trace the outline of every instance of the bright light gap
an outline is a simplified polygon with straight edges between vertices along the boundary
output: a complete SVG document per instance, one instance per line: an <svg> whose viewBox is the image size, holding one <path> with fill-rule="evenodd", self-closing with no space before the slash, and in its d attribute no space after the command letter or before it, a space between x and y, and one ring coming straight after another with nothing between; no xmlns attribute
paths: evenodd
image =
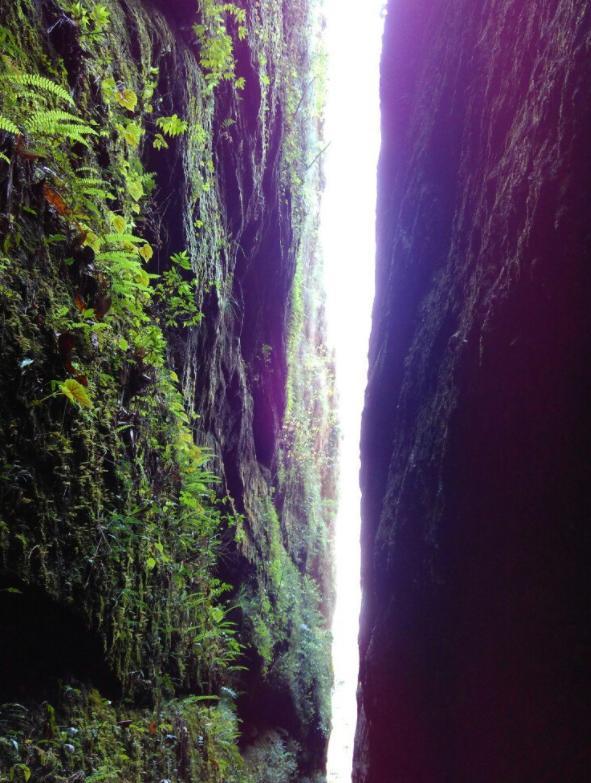
<svg viewBox="0 0 591 783"><path fill-rule="evenodd" d="M350 783L356 715L356 694L358 666L357 637L361 595L359 582L360 562L359 539L360 530L359 451L360 424L367 373L367 361L374 283L376 172L380 141L379 76L384 0L365 0L364 4L352 0L326 0L326 46L329 62L329 80L326 115L326 138L330 143L325 160L326 187L321 214L321 235L325 264L329 341L336 354L339 418L342 435L340 457L339 508L336 525L336 574L337 601L333 627L333 661L335 673L335 687L333 695L333 727L328 756L328 783Z"/></svg>

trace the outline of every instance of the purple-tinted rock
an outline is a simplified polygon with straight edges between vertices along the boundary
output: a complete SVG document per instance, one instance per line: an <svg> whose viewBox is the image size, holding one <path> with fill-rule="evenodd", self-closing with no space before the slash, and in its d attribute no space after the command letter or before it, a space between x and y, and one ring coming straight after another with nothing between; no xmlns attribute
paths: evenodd
<svg viewBox="0 0 591 783"><path fill-rule="evenodd" d="M354 779L358 783L515 783L588 780L591 761L589 699L591 638L589 600L591 465L591 57L591 6L582 0L439 0L397 0L389 5L382 74L383 146L379 172L377 292L362 440L363 530L363 601L359 706Z"/></svg>

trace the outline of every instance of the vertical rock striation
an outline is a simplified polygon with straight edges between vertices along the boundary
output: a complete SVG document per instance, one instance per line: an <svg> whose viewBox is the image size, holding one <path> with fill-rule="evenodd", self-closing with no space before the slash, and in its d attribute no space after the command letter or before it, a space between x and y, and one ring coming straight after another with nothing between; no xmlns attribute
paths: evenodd
<svg viewBox="0 0 591 783"><path fill-rule="evenodd" d="M590 717L588 699L591 634L588 595L591 423L589 396L591 389L591 101L591 7L582 0L486 0L398 0L389 5L382 70L383 146L379 171L377 291L362 439L363 534L363 596L359 709L354 778L357 783L514 783L588 779Z"/></svg>

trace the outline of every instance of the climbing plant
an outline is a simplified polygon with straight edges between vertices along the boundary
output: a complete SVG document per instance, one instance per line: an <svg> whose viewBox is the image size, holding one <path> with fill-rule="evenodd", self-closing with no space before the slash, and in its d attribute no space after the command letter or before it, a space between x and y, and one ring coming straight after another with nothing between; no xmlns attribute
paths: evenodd
<svg viewBox="0 0 591 783"><path fill-rule="evenodd" d="M244 87L244 79L240 77L236 78L236 63L234 53L234 43L230 27L232 21L237 27L236 35L239 42L247 38L246 11L233 3L221 2L217 0L200 0L198 4L201 21L194 25L194 30L200 49L200 63L205 72L205 79L211 91L223 81L233 81L238 90Z"/></svg>

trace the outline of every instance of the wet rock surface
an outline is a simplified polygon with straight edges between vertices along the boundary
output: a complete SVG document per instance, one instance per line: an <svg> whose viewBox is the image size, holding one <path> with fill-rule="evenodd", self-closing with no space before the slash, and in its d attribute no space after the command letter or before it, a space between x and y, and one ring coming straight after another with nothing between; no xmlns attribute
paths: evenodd
<svg viewBox="0 0 591 783"><path fill-rule="evenodd" d="M590 154L591 10L586 2L408 2L390 3L382 71L383 147L379 172L377 292L362 440L363 530L363 587L359 708L354 777L356 783L584 781L589 771L589 659L591 632L588 611L590 464L591 311L589 307L591 246Z"/></svg>

